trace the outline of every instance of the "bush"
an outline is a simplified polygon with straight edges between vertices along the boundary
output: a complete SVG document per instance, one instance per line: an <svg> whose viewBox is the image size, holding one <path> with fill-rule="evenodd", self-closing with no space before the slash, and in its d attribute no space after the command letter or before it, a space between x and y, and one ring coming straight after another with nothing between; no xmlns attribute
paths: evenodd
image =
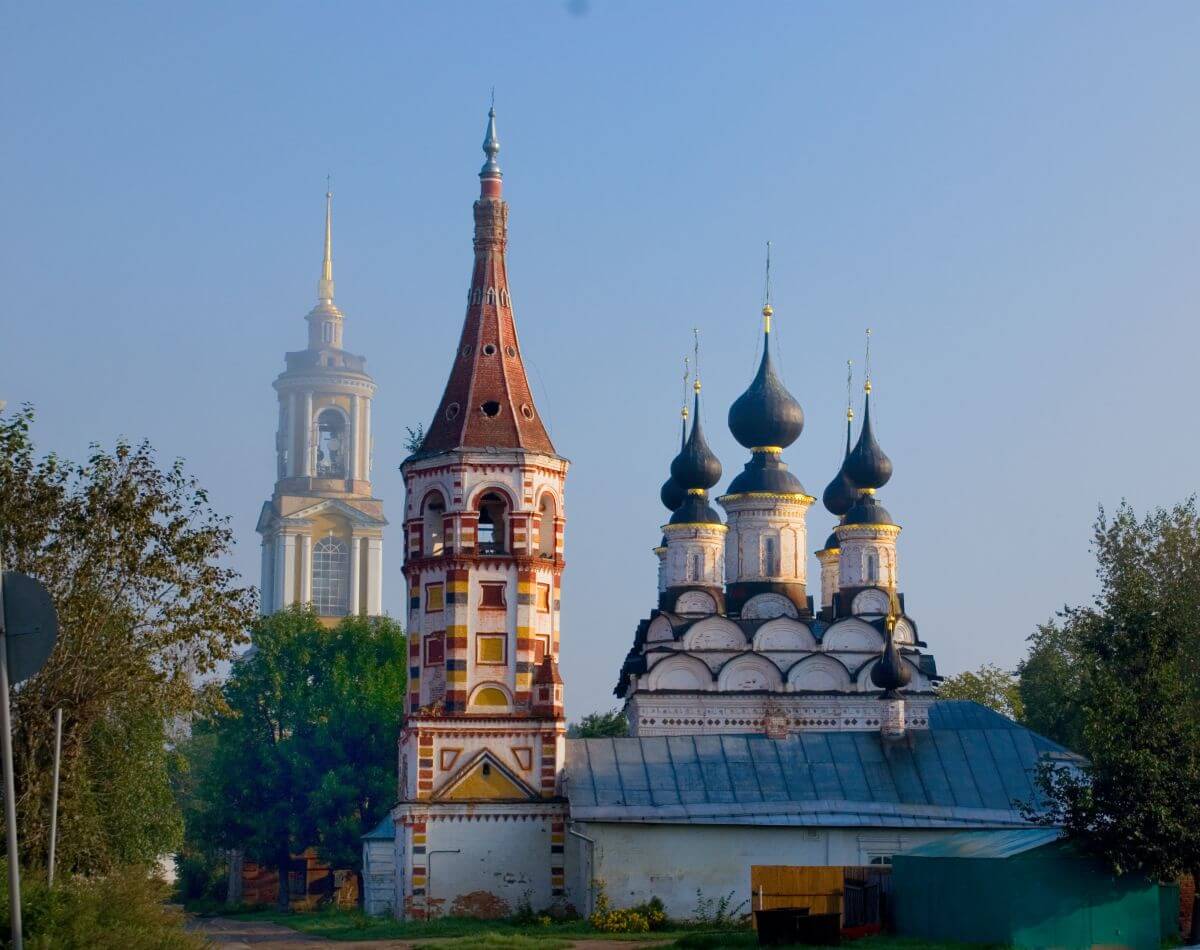
<svg viewBox="0 0 1200 950"><path fill-rule="evenodd" d="M206 945L202 939L184 931L182 914L163 905L171 890L161 879L150 876L146 868L133 867L121 869L99 877L69 876L61 878L51 890L43 880L33 877L22 881L23 926L28 950L200 950ZM6 866L0 862L0 932L7 936L11 928Z"/></svg>
<svg viewBox="0 0 1200 950"><path fill-rule="evenodd" d="M179 899L186 902L199 901L221 901L226 897L228 882L228 862L224 860L215 860L209 855L189 849L185 849L175 855L175 862L177 874L176 892Z"/></svg>
<svg viewBox="0 0 1200 950"><path fill-rule="evenodd" d="M653 897L647 902L628 909L612 909L603 882L596 882L596 908L589 918L589 922L595 930L607 933L640 933L662 929L667 923L665 907L659 898Z"/></svg>

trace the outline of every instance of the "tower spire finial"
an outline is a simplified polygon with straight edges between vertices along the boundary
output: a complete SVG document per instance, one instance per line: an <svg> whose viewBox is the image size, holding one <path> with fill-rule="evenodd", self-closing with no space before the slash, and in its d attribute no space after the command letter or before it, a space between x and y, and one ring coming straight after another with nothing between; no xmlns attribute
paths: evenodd
<svg viewBox="0 0 1200 950"><path fill-rule="evenodd" d="M853 367L853 360L847 359L847 404L846 417L848 425L853 421L854 415L852 405ZM848 449L849 447L849 429L848 431Z"/></svg>
<svg viewBox="0 0 1200 950"><path fill-rule="evenodd" d="M690 358L685 356L683 362L684 369L683 376L683 394L681 404L681 414L682 424L681 447L686 440L686 425L689 414L687 403L687 398L688 384L690 377Z"/></svg>
<svg viewBox="0 0 1200 950"><path fill-rule="evenodd" d="M496 129L494 102L494 86L492 96L492 103L488 113L488 121L482 148L487 158L479 173L482 184L482 192L485 197L498 197L502 174L496 158L500 149L500 145ZM489 183L495 183L489 189Z"/></svg>
<svg viewBox="0 0 1200 950"><path fill-rule="evenodd" d="M771 280L770 265L771 241L766 241L766 263L765 276L764 305L762 310L764 333L769 335L771 328L771 318L773 314L773 309L771 305Z"/></svg>
<svg viewBox="0 0 1200 950"><path fill-rule="evenodd" d="M332 263L332 201L331 176L327 175L326 205L323 259L321 277L318 283L318 301L332 303L334 296L334 287Z"/></svg>
<svg viewBox="0 0 1200 950"><path fill-rule="evenodd" d="M699 367L699 328L693 328L694 344L693 348L694 354L694 374L695 378L692 386L697 397L701 390L701 383Z"/></svg>

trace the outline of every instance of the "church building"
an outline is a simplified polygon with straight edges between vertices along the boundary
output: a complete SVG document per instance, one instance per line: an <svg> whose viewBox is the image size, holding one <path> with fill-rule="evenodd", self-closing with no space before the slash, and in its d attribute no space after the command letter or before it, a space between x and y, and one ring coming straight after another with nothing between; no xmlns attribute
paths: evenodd
<svg viewBox="0 0 1200 950"><path fill-rule="evenodd" d="M276 433L276 484L271 499L263 505L256 530L262 537L261 608L264 615L297 604L309 604L330 623L350 614L380 615L382 611L383 504L373 495L371 481L374 451L371 405L377 387L365 368L365 359L343 349L344 316L335 303L332 255L332 193L326 192L323 266L317 288L317 304L307 313L308 347L285 355L286 367L273 384L278 397L278 425Z"/></svg>
<svg viewBox="0 0 1200 950"><path fill-rule="evenodd" d="M890 863L892 854L955 832L1026 827L1018 802L1037 802L1033 775L1046 758L1077 761L1068 751L978 704L937 700L937 668L899 589L899 524L878 496L894 472L876 437L869 370L857 440L848 407L846 451L821 499L834 524L827 540L813 553L806 523L815 500L783 458L802 433L805 414L774 368L769 294L764 313L758 373L728 411L729 429L751 459L712 502L723 472L701 423L702 383L695 379L691 419L660 495L668 513L655 554L658 598L638 624L614 688L630 719L630 737L567 740L559 659L567 461L558 455L532 398L518 341L506 260L508 229L494 111L488 116L479 197L474 204L474 257L462 330L441 400L420 448L401 465L406 487L404 525L410 667L399 761L398 801L387 820L363 838L368 912L410 917L455 914L503 916L523 906L590 913L601 885L618 908L659 896L672 918L695 916L698 900L726 898L746 910L752 865L866 865ZM821 566L816 591L809 588L809 552Z"/></svg>

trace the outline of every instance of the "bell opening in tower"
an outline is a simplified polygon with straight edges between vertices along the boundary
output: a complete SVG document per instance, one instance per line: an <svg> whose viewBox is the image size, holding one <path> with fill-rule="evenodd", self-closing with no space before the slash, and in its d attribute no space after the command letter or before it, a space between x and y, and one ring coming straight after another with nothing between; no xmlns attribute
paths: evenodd
<svg viewBox="0 0 1200 950"><path fill-rule="evenodd" d="M325 409L318 418L317 463L317 477L342 478L346 477L346 461L345 446L346 420L337 409Z"/></svg>
<svg viewBox="0 0 1200 950"><path fill-rule="evenodd" d="M425 502L423 513L425 555L435 557L443 556L444 550L444 523L445 503L441 493L435 492L428 496Z"/></svg>
<svg viewBox="0 0 1200 950"><path fill-rule="evenodd" d="M477 540L477 547L480 554L487 555L506 554L505 527L507 504L501 496L493 492L488 492L479 501L479 516Z"/></svg>

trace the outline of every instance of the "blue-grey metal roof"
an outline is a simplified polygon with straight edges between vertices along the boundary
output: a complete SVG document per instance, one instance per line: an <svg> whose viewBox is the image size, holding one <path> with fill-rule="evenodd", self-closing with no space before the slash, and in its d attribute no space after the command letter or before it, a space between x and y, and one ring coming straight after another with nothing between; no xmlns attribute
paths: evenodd
<svg viewBox="0 0 1200 950"><path fill-rule="evenodd" d="M947 836L934 841L902 852L904 856L927 858L960 858L1001 859L1011 857L1060 840L1062 832L1056 828L1040 827L999 831L965 833Z"/></svg>
<svg viewBox="0 0 1200 950"><path fill-rule="evenodd" d="M902 740L884 742L877 731L806 731L778 740L761 735L705 735L567 740L567 791L572 817L578 820L849 827L1028 827L1017 806L1017 801L1039 801L1033 782L1037 761L1045 755L1075 759L1064 748L977 704L963 701L938 701L931 708L929 729L910 729Z"/></svg>
<svg viewBox="0 0 1200 950"><path fill-rule="evenodd" d="M394 841L395 837L395 829L393 820L390 812L373 830L361 836L361 840L383 840Z"/></svg>

